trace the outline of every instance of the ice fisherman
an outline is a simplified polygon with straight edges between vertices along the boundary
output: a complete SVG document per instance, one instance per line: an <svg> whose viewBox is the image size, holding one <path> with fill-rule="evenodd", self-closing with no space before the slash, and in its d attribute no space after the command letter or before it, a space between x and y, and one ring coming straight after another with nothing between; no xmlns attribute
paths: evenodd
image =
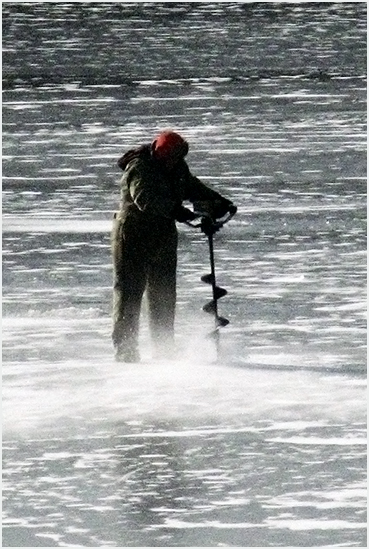
<svg viewBox="0 0 369 549"><path fill-rule="evenodd" d="M175 131L163 131L152 142L126 152L118 161L118 165L124 172L121 181L121 208L115 215L112 236L113 270L113 340L116 360L124 362L136 362L140 359L138 345L140 311L143 294L147 291L149 324L154 353L157 358L171 356L174 349L174 329L176 298L177 233L176 222L192 221L197 217L194 212L183 206L182 201L199 202L214 220L236 210L232 202L207 186L191 174L185 159L189 149L188 143Z"/></svg>

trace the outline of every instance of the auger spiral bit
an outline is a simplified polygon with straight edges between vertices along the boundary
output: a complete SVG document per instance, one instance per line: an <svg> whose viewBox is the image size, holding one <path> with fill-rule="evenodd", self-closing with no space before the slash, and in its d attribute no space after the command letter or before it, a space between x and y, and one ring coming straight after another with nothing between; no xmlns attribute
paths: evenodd
<svg viewBox="0 0 369 549"><path fill-rule="evenodd" d="M201 279L204 283L209 284L212 286L213 299L204 305L203 308L204 312L214 315L215 321L215 329L216 331L219 327L223 327L229 324L229 320L223 317L220 317L218 313L218 300L226 295L227 295L227 290L216 285L215 272L214 258L213 241L213 231L208 230L206 234L207 234L209 243L209 248L211 269L211 273L202 276Z"/></svg>
<svg viewBox="0 0 369 549"><path fill-rule="evenodd" d="M217 302L220 298L225 296L228 292L225 289L215 285L214 282L213 293L213 299L209 302L203 306L203 311L211 314L215 314L218 326L225 326L230 322L226 319L218 316L217 307ZM208 274L210 275L205 275L201 277L202 281L213 286L213 278L212 274Z"/></svg>
<svg viewBox="0 0 369 549"><path fill-rule="evenodd" d="M213 235L226 223L234 216L237 211L237 207L233 206L226 218L215 222L212 218L205 214L200 213L198 214L201 219L201 223L195 225L189 222L188 225L195 227L200 227L203 233L208 237L210 261L211 273L202 276L201 279L203 282L212 286L212 297L214 298L203 306L203 310L207 313L214 315L215 323L215 329L210 333L215 337L217 352L217 357L219 354L219 328L229 325L229 320L218 315L218 300L228 294L226 290L216 285L214 257Z"/></svg>

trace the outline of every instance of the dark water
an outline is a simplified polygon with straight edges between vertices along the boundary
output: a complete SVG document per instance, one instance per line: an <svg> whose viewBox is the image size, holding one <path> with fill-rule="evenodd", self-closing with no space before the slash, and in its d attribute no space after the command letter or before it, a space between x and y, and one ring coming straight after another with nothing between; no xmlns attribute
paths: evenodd
<svg viewBox="0 0 369 549"><path fill-rule="evenodd" d="M366 2L321 3L4 3L3 10L3 546L125 546L366 547L366 448L365 444L366 292ZM189 164L193 173L236 202L239 214L215 237L217 279L229 292L219 303L220 313L232 321L221 333L219 361L208 333L213 326L200 307L211 297L199 277L208 271L207 243L198 231L180 225L177 338L180 360L163 364L152 362L144 311L141 335L142 364L123 367L113 362L110 338L111 268L109 235L112 215L117 206L119 172L115 161L127 148L150 140L160 129L171 127L190 140Z"/></svg>

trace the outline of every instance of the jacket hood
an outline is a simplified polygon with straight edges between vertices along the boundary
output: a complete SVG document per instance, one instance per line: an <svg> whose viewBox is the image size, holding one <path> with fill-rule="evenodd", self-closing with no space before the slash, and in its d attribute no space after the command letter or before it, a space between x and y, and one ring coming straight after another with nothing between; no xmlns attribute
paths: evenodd
<svg viewBox="0 0 369 549"><path fill-rule="evenodd" d="M133 149L131 149L124 154L119 159L116 164L123 170L125 170L129 163L133 160L141 156L146 154L149 155L151 154L151 148L150 144L146 145L143 145L137 148Z"/></svg>

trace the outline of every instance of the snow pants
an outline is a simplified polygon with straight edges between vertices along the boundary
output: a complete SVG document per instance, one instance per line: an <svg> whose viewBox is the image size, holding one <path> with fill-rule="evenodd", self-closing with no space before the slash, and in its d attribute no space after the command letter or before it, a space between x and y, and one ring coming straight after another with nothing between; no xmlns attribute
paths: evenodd
<svg viewBox="0 0 369 549"><path fill-rule="evenodd" d="M118 354L122 355L123 360L138 357L138 342L140 314L143 295L146 290L148 301L148 310L150 331L155 354L160 355L163 350L173 347L174 339L174 327L176 296L176 275L178 234L174 221L159 218L157 223L148 222L128 217L122 220L118 215L114 221L112 236L113 274L113 342Z"/></svg>

